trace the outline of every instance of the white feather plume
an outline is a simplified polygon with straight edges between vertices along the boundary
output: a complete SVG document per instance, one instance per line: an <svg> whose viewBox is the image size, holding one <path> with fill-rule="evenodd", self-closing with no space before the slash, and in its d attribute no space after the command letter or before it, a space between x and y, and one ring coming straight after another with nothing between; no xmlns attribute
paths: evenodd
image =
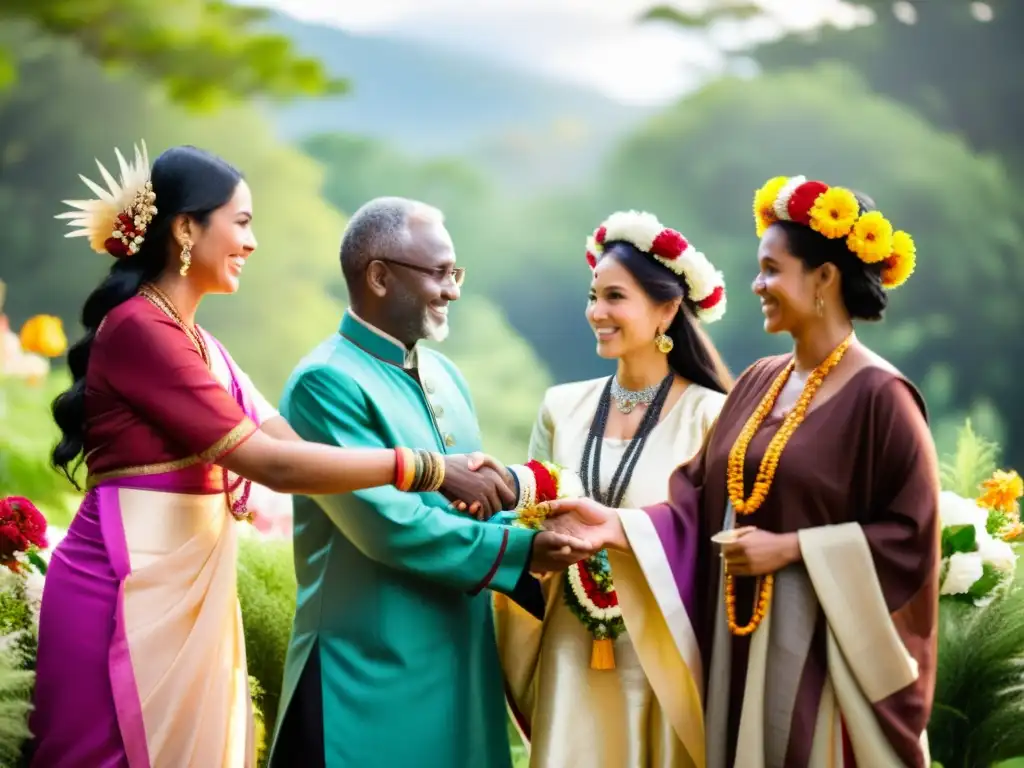
<svg viewBox="0 0 1024 768"><path fill-rule="evenodd" d="M105 245L116 229L118 216L123 212L132 215L129 210L140 195L146 191L150 173L147 145L142 141L141 146L135 145L133 162L128 162L119 150L115 149L121 179L116 180L97 158L96 162L101 176L106 185L106 189L85 176L79 175L82 180L97 197L93 199L63 201L71 210L58 214L55 218L68 220L68 226L73 229L64 236L69 237L88 237L90 245L97 253L104 254L108 252Z"/></svg>

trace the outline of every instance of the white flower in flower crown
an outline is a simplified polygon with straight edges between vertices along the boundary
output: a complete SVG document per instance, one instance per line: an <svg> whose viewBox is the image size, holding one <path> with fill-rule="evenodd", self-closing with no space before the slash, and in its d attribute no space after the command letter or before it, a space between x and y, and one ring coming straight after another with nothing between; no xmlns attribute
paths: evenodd
<svg viewBox="0 0 1024 768"><path fill-rule="evenodd" d="M724 277L712 265L705 255L693 247L686 238L676 231L666 227L652 214L646 212L629 211L612 213L587 240L586 259L591 268L596 268L598 259L608 243L618 241L628 242L685 280L687 285L687 299L696 315L702 322L709 323L721 318L726 311Z"/></svg>
<svg viewBox="0 0 1024 768"><path fill-rule="evenodd" d="M603 242L609 242L621 240L629 242L645 253L650 251L656 238L665 228L654 215L646 212L630 211L613 213L603 224L605 231Z"/></svg>
<svg viewBox="0 0 1024 768"><path fill-rule="evenodd" d="M807 181L806 177L802 176L790 177L780 190L773 205L774 211L776 215L780 220L789 221L791 220L788 207L793 194L798 187Z"/></svg>
<svg viewBox="0 0 1024 768"><path fill-rule="evenodd" d="M967 593L971 586L983 576L983 562L980 554L976 552L970 553L954 553L948 560L948 568L940 589L940 594L948 595L963 594Z"/></svg>

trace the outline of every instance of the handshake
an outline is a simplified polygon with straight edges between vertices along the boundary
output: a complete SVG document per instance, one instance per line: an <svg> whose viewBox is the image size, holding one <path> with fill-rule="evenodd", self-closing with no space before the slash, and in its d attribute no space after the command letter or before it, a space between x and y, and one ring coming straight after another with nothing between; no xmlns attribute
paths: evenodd
<svg viewBox="0 0 1024 768"><path fill-rule="evenodd" d="M559 571L608 547L623 549L627 548L619 519L615 511L587 498L562 499L544 504L545 516L544 528L534 539L530 571L535 574ZM513 509L517 501L516 483L508 469L494 458L480 453L445 456L445 480L440 490L456 509L466 512L484 521L500 511Z"/></svg>

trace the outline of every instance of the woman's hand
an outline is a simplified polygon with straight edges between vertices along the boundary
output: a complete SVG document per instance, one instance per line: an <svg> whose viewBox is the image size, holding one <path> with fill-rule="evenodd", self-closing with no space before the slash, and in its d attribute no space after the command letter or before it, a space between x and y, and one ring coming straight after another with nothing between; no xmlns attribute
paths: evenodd
<svg viewBox="0 0 1024 768"><path fill-rule="evenodd" d="M797 533L775 534L753 527L742 527L735 530L736 539L721 545L721 552L727 573L734 576L761 576L779 571L785 567L801 560L801 555Z"/></svg>
<svg viewBox="0 0 1024 768"><path fill-rule="evenodd" d="M629 546L617 512L588 498L560 499L546 504L546 518L544 524L544 529L565 534L591 543L595 550L610 548L628 550Z"/></svg>

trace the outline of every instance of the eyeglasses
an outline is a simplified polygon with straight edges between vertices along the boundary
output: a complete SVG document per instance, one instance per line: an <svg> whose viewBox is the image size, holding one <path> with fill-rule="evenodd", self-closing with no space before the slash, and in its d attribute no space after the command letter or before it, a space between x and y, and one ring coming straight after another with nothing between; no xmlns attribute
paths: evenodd
<svg viewBox="0 0 1024 768"><path fill-rule="evenodd" d="M379 261L400 266L417 271L432 277L437 281L441 283L451 280L456 287L461 287L465 278L465 268L459 267L424 267L400 261L388 259L377 259Z"/></svg>

